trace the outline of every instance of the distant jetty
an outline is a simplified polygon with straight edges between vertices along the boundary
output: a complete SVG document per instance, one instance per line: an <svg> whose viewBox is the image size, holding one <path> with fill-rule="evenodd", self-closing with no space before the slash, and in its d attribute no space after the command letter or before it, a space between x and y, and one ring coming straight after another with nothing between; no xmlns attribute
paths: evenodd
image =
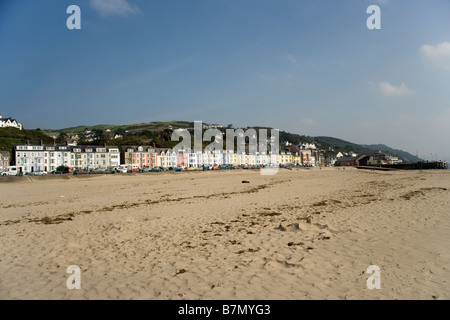
<svg viewBox="0 0 450 320"><path fill-rule="evenodd" d="M410 163L390 164L384 164L376 166L355 166L359 169L384 170L382 171L397 170L421 170L444 169L448 169L447 162L418 162L414 163Z"/></svg>

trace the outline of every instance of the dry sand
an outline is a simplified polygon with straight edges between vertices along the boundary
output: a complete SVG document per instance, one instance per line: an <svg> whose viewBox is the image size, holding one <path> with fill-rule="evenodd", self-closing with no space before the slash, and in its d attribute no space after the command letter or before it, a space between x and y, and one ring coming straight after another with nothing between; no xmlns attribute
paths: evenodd
<svg viewBox="0 0 450 320"><path fill-rule="evenodd" d="M281 170L275 176L261 176L257 171L245 170L213 172L158 173L130 175L0 178L0 299L450 299L450 171L380 172L330 168ZM70 264L81 267L81 290L70 290L66 288L67 268ZM381 268L381 289L368 290L366 270L372 264Z"/></svg>

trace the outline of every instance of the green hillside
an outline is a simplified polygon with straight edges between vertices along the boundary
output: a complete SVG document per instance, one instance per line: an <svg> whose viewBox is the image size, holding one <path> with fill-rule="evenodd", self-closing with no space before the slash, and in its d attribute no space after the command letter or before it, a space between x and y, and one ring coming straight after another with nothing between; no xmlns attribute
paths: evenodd
<svg viewBox="0 0 450 320"><path fill-rule="evenodd" d="M375 152L380 151L397 156L405 161L411 162L415 162L423 160L405 151L391 148L383 144L361 145L349 142L338 138L330 137L318 136L320 137L313 137L318 141L324 142L331 146L335 147L335 150L348 152L352 151L356 153L371 153Z"/></svg>
<svg viewBox="0 0 450 320"><path fill-rule="evenodd" d="M37 144L41 142L49 144L49 143L53 143L53 139L44 132L39 129L33 130L20 130L16 128L0 128L0 150L4 151L8 151L11 153L14 144L25 144L29 142L31 144Z"/></svg>
<svg viewBox="0 0 450 320"><path fill-rule="evenodd" d="M390 148L390 147L383 144L377 144L373 145L363 145L362 146L370 149L376 151L380 150L394 154L401 158L406 159L411 162L423 161L421 160L424 160L420 158L402 150Z"/></svg>
<svg viewBox="0 0 450 320"><path fill-rule="evenodd" d="M177 128L184 128L193 127L193 122L181 121L167 121L165 122L159 121L148 123L133 124L121 125L111 125L105 124L90 126L80 126L61 129L55 130L44 130L47 134L56 136L60 133L75 134L79 134L83 132L87 129L91 131L98 130L110 130L115 133L118 130L125 130L131 132L137 132L146 130L151 131L161 131L168 128L169 124L170 125Z"/></svg>
<svg viewBox="0 0 450 320"><path fill-rule="evenodd" d="M187 121L154 121L156 122L122 125L111 125L105 124L90 126L80 126L55 130L20 130L13 128L0 128L0 150L4 150L11 151L13 145L20 143L40 143L41 141L45 143L53 143L53 136L58 137L57 142L61 143L66 138L70 135L79 134L81 144L101 144L105 143L118 146L127 145L155 145L159 147L173 147L177 142L171 141L171 131L167 129L171 126L174 128L193 128L194 123ZM394 149L382 144L374 145L361 145L333 137L321 136L313 137L280 131L280 144L287 141L295 145L302 143L315 143L320 149L325 150L331 148L335 151L362 153L372 153L375 151L382 151L397 156L405 161L414 162L422 160L402 150ZM95 133L95 140L85 140L86 136L82 134L86 129ZM113 140L112 138L117 133L123 137ZM219 129L225 133L226 127ZM257 130L264 127L252 127ZM205 147L209 142L204 142ZM232 128L232 124L227 127ZM109 134L105 131L109 129ZM282 148L286 148L283 144Z"/></svg>

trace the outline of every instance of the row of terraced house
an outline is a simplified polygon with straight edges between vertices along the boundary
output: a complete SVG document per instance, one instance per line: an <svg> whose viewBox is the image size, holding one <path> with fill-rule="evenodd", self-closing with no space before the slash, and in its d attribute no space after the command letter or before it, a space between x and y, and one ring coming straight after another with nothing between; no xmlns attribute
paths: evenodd
<svg viewBox="0 0 450 320"><path fill-rule="evenodd" d="M310 150L303 152L287 152L283 151L275 154L268 152L262 153L256 152L252 153L244 152L236 152L232 150L195 150L189 149L176 151L172 149L155 148L148 146L132 146L125 148L124 157L126 165L134 165L140 168L165 167L199 168L205 165L212 166L232 165L237 166L261 166L277 164L278 165L289 165L293 164L300 165L315 165L315 160Z"/></svg>
<svg viewBox="0 0 450 320"><path fill-rule="evenodd" d="M60 166L65 166L74 169L78 169L87 170L92 169L116 167L120 165L120 152L118 147L96 146L79 146L57 145L45 145L39 144L33 145L27 144L25 145L15 145L13 149L13 160L15 165L21 167L23 172L50 171L56 170Z"/></svg>
<svg viewBox="0 0 450 320"><path fill-rule="evenodd" d="M102 146L78 146L62 145L22 144L14 146L12 158L15 165L21 167L24 172L47 171L54 171L60 166L65 166L74 169L88 170L102 168L111 168L118 167L121 163L127 165L133 165L138 168L153 167L173 168L177 167L188 168L200 168L206 165L211 166L231 165L238 166L261 166L277 164L286 165L294 164L309 165L314 165L314 159L310 151L298 152L280 152L276 154L256 152L252 154L242 152L215 150L211 151L177 150L166 148L158 148L147 146L131 146L122 148L123 155L121 160L121 151L118 147Z"/></svg>

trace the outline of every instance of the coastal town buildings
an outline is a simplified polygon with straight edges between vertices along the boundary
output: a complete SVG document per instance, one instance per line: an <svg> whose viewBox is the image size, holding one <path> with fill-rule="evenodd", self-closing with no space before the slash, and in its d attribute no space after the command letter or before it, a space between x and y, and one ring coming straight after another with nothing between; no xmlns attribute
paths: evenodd
<svg viewBox="0 0 450 320"><path fill-rule="evenodd" d="M63 145L23 144L14 146L12 159L15 165L21 167L23 172L46 171L52 171L61 166L82 170L109 169L118 167L122 164L136 169L153 168L172 168L195 169L199 168L228 166L239 167L256 167L277 165L285 167L294 166L323 166L327 165L342 166L378 166L384 164L392 164L399 163L398 157L391 156L381 152L351 156L329 150L325 152L318 149L313 145L291 145L289 149L284 149L279 152L250 152L231 150L224 150L208 149L202 150L159 148L152 146L125 146L121 148L108 146L74 146L67 143ZM3 161L3 167L10 162L6 152L2 157Z"/></svg>

